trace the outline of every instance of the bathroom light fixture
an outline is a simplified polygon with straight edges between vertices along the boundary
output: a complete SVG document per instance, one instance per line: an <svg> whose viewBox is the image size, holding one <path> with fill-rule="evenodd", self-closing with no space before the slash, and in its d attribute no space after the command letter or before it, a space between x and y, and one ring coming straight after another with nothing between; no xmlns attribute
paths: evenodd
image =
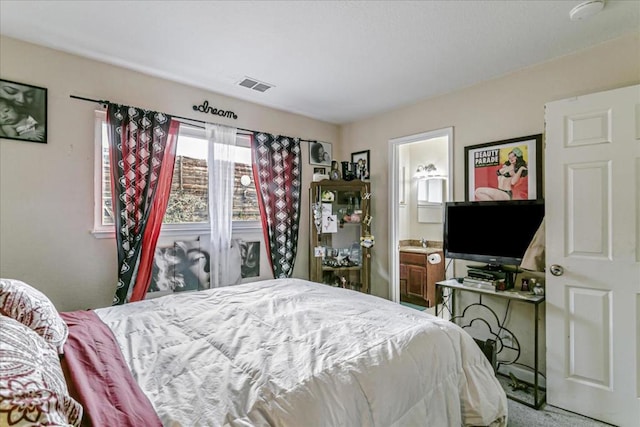
<svg viewBox="0 0 640 427"><path fill-rule="evenodd" d="M432 163L428 163L430 164L422 165L423 164L418 165L414 178L420 179L430 177L434 175L433 173L437 170L436 166Z"/></svg>

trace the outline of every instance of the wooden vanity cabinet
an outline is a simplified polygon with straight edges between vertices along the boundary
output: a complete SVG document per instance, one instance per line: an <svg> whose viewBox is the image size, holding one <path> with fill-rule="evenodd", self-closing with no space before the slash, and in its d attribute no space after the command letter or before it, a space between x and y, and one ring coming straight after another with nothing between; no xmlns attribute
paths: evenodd
<svg viewBox="0 0 640 427"><path fill-rule="evenodd" d="M429 264L427 258L429 254L425 253L406 252L400 251L400 287L401 299L414 304L425 305L428 309L441 301L441 291L436 289L435 283L444 279L444 261L443 252L438 252L442 260L437 264Z"/></svg>

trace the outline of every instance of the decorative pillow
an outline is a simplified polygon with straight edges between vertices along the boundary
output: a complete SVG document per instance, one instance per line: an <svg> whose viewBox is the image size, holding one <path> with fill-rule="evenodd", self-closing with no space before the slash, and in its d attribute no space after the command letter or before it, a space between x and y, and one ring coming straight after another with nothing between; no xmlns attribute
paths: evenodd
<svg viewBox="0 0 640 427"><path fill-rule="evenodd" d="M55 349L41 338L38 334L25 325L11 318L0 316L0 426L32 426L36 425L59 426L80 426L83 410L81 405L69 396L61 365Z"/></svg>
<svg viewBox="0 0 640 427"><path fill-rule="evenodd" d="M68 335L68 328L51 301L41 292L27 284L18 280L8 279L0 279L0 314L10 317L17 320L32 329L57 349L59 353L63 354L63 347Z"/></svg>

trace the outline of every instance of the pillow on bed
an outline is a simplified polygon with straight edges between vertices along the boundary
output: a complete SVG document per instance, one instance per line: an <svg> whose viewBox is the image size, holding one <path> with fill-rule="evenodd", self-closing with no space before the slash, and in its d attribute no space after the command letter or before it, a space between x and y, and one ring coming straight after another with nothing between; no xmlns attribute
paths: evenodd
<svg viewBox="0 0 640 427"><path fill-rule="evenodd" d="M80 426L83 409L81 405L69 396L63 372L56 351L35 332L23 324L11 318L0 315L0 426L31 426L35 425Z"/></svg>
<svg viewBox="0 0 640 427"><path fill-rule="evenodd" d="M27 284L18 280L8 279L0 279L0 314L17 320L35 331L62 354L64 344L68 335L68 328L51 301L41 292Z"/></svg>

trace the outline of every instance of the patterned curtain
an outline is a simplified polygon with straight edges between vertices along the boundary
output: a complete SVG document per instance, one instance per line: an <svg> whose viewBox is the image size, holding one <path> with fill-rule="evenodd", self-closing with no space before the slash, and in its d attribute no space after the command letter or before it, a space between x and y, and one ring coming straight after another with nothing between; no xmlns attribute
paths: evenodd
<svg viewBox="0 0 640 427"><path fill-rule="evenodd" d="M118 260L118 283L112 305L117 305L143 299L150 283L153 257L169 196L175 160L176 140L179 124L169 116L162 113L109 103L107 111L107 119L110 155L111 180L113 207L115 220Z"/></svg>
<svg viewBox="0 0 640 427"><path fill-rule="evenodd" d="M300 159L301 155L299 139L262 133L254 132L252 140L252 159L254 179L258 188L258 198L267 250L274 278L287 278L292 276L296 254L299 227L301 183L300 177L301 171Z"/></svg>

